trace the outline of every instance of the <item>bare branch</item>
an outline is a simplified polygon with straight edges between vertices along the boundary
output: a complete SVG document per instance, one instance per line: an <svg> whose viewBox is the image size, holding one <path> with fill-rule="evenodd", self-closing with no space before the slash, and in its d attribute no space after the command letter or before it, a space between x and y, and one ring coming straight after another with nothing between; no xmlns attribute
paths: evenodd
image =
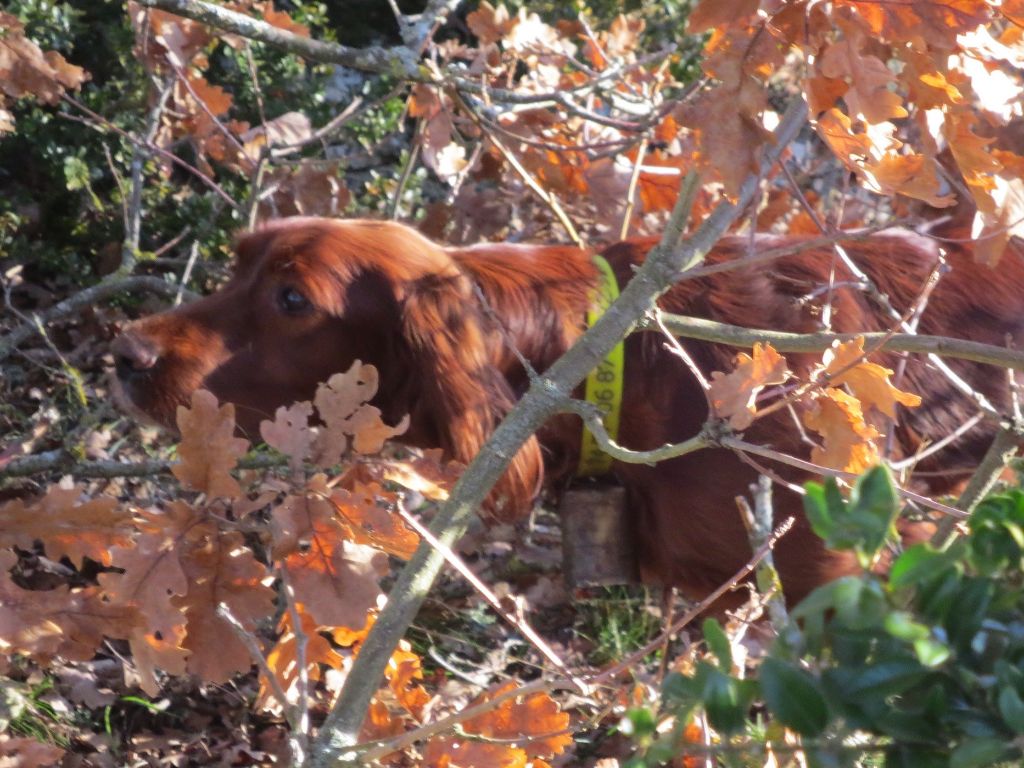
<svg viewBox="0 0 1024 768"><path fill-rule="evenodd" d="M168 298L174 298L179 290L179 286L157 277L149 276L134 276L126 277L114 276L71 296L46 310L35 314L41 323L45 325L54 321L68 318L100 302L126 291L144 290ZM15 328L0 340L0 360L4 359L20 344L37 333L37 327L29 322ZM195 294L186 291L183 295L189 300L196 298Z"/></svg>
<svg viewBox="0 0 1024 768"><path fill-rule="evenodd" d="M377 46L354 48L304 37L254 18L202 0L139 0L141 5L162 10L206 24L224 32L233 33L252 40L272 45L313 61L337 64L364 71L394 76L405 79L418 79L418 54L403 46L388 48Z"/></svg>
<svg viewBox="0 0 1024 768"><path fill-rule="evenodd" d="M862 337L867 344L893 352L919 353L961 359L1018 370L1024 370L1024 352L962 339L905 333L871 332L852 334L838 334L825 332L802 334L762 329L753 329L730 325L701 318L664 313L660 316L666 328L677 336L740 347L752 347L754 343L770 343L778 352L822 352L836 342L846 342ZM646 324L637 330L656 332L660 330L656 325Z"/></svg>

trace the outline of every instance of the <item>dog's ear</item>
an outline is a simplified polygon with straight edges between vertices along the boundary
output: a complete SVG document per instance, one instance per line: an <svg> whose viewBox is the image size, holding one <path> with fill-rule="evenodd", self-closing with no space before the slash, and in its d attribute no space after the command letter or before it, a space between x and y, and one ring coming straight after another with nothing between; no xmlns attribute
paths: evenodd
<svg viewBox="0 0 1024 768"><path fill-rule="evenodd" d="M474 459L497 425L514 404L515 398L504 376L495 366L489 345L503 343L486 332L478 300L467 277L456 273L421 279L410 286L403 303L403 333L414 357L413 370L423 379L416 385L423 395L413 408L421 412L412 415L433 423L443 447L456 460L467 463ZM486 505L494 515L503 519L512 519L529 511L539 491L543 476L543 464L539 444L532 436L512 460L504 476L496 485Z"/></svg>

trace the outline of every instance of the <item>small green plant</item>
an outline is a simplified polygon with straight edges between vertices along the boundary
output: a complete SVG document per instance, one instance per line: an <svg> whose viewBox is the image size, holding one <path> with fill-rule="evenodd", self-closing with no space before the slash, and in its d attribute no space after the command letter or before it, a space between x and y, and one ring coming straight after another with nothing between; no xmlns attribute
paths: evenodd
<svg viewBox="0 0 1024 768"><path fill-rule="evenodd" d="M1024 492L1013 490L986 498L971 517L969 535L942 550L920 543L899 554L887 576L865 573L836 580L816 590L791 613L791 621L756 668L755 677L736 675L729 639L715 620L705 621L704 634L713 661L700 660L691 674L670 674L663 687L663 707L677 719L675 731L651 742L644 751L644 765L656 765L680 754L680 730L700 710L721 739L713 748L722 765L759 765L770 748L776 755L793 753L792 741L783 740L784 730L800 735L808 766L884 765L888 768L967 768L1020 763L1024 750ZM847 500L833 482L807 485L806 508L812 526L832 547L853 551L864 565L872 564L890 538L899 506L888 470L877 466L859 479ZM767 727L755 726L750 712L767 715Z"/></svg>

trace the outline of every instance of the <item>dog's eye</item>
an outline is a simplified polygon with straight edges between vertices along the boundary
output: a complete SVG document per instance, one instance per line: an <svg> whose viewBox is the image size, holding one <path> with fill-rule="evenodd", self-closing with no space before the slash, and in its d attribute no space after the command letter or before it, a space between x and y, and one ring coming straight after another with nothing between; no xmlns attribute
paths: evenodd
<svg viewBox="0 0 1024 768"><path fill-rule="evenodd" d="M281 289L278 294L278 304L285 313L293 315L299 315L309 310L311 306L310 301L300 292L291 286L286 286Z"/></svg>

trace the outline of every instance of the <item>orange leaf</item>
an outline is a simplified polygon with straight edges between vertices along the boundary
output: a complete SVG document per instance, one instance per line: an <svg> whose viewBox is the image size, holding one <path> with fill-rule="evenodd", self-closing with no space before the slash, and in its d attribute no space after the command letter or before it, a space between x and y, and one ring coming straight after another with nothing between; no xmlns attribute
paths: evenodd
<svg viewBox="0 0 1024 768"><path fill-rule="evenodd" d="M400 646L393 654L385 671L391 689L400 705L416 718L421 719L424 707L430 700L430 694L417 682L423 679L421 660L416 654Z"/></svg>
<svg viewBox="0 0 1024 768"><path fill-rule="evenodd" d="M908 407L915 407L921 404L921 398L917 395L902 391L893 386L889 379L893 371L880 365L864 360L863 336L852 341L838 344L824 354L823 361L826 365L825 373L829 375L831 383L837 387L845 385L860 402L862 406L873 407L891 419L896 419L896 402Z"/></svg>
<svg viewBox="0 0 1024 768"><path fill-rule="evenodd" d="M860 473L878 462L878 450L873 440L881 433L865 422L860 402L854 397L837 388L827 388L814 402L814 408L805 414L803 420L807 427L822 436L823 446L814 448L811 455L812 461L823 466L849 472Z"/></svg>
<svg viewBox="0 0 1024 768"><path fill-rule="evenodd" d="M569 715L560 711L559 704L546 693L536 693L525 696L506 699L496 709L463 722L463 728L467 732L495 739L508 740L520 737L524 739L522 748L528 756L544 757L549 758L559 754L573 742L572 736L566 732L570 723ZM517 682L511 681L496 686L476 699L470 706L488 701L517 687Z"/></svg>
<svg viewBox="0 0 1024 768"><path fill-rule="evenodd" d="M274 699L273 691L264 675L260 674L260 689L257 701L258 706L278 712L283 704L295 704L299 696L298 635L294 630L290 611L285 611L278 625L279 637L273 648L266 655L267 666L274 674L287 698L288 702L279 702ZM305 656L308 681L318 681L321 677L321 664L339 670L343 665L344 659L318 631L319 627L313 618L299 603L296 608L301 620L301 632L305 640Z"/></svg>
<svg viewBox="0 0 1024 768"><path fill-rule="evenodd" d="M177 424L182 437L178 450L180 461L172 467L172 473L184 486L203 492L212 497L236 498L242 494L240 486L228 472L237 464L237 459L245 454L249 444L246 440L234 437L235 422L234 405L229 403L219 408L215 396L205 390L198 390L193 394L191 408L179 406L177 410Z"/></svg>
<svg viewBox="0 0 1024 768"><path fill-rule="evenodd" d="M736 368L728 374L713 371L708 394L717 416L727 419L733 429L742 430L750 426L756 413L755 399L757 395L765 386L782 383L790 377L785 358L778 354L770 344L754 344L752 356L740 352L736 357Z"/></svg>

